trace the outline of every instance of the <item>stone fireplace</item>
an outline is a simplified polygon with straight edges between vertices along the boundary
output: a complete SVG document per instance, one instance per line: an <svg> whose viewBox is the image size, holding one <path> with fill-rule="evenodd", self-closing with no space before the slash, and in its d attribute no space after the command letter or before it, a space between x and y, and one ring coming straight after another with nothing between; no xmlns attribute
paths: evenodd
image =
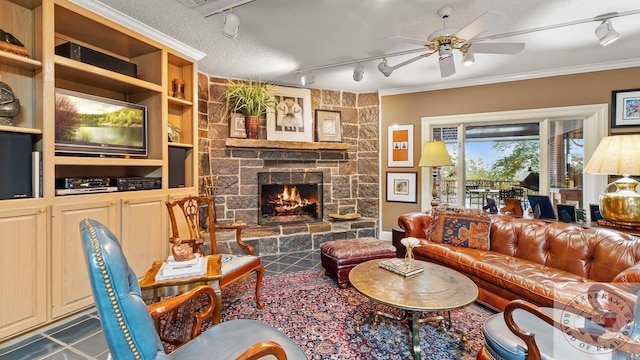
<svg viewBox="0 0 640 360"><path fill-rule="evenodd" d="M323 217L322 186L322 172L295 173L291 172L260 172L258 176L259 225L267 225L322 221Z"/></svg>
<svg viewBox="0 0 640 360"><path fill-rule="evenodd" d="M342 124L343 143L348 145L345 150L328 149L321 146L305 146L304 142L297 142L295 147L278 147L266 137L266 118L261 118L259 137L254 143L264 145L246 147L229 145L229 116L224 116L225 106L220 100L228 83L227 79L210 77L200 72L198 85L199 139L199 179L201 194L207 183L206 179L212 177L217 180L215 195L216 218L219 223L244 222L247 226L242 233L242 240L254 246L257 255L280 254L315 249L325 241L358 237L376 237L378 233L379 181L379 98L377 93L356 93L311 88L311 99L312 113L317 109L340 111ZM291 221L273 221L273 212L263 210L263 203L279 197L270 195L268 200L261 199L265 189L260 189L259 180L265 176L271 177L270 185L281 185L286 182L295 186L302 202L320 202L313 219L308 214ZM238 251L233 232L225 235L217 233L219 248ZM344 221L336 220L329 214L345 214L355 212L361 214L360 219ZM307 194L310 184L317 184L318 200ZM287 181L282 180L279 176L285 176ZM276 189L280 193L285 190Z"/></svg>

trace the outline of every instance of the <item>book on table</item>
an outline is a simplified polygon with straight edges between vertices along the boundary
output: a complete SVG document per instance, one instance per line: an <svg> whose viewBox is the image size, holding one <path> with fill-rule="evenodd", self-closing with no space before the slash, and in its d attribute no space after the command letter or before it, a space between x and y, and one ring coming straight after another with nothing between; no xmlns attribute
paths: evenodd
<svg viewBox="0 0 640 360"><path fill-rule="evenodd" d="M168 257L167 261L163 262L155 278L155 281L172 279L184 277L197 276L204 275L207 270L208 261L206 257L204 257L199 254L195 254L196 258L185 261L175 261L172 255Z"/></svg>
<svg viewBox="0 0 640 360"><path fill-rule="evenodd" d="M420 273L424 271L424 267L415 263L408 267L404 259L390 259L379 262L379 266L381 268L387 270L406 277L415 275Z"/></svg>

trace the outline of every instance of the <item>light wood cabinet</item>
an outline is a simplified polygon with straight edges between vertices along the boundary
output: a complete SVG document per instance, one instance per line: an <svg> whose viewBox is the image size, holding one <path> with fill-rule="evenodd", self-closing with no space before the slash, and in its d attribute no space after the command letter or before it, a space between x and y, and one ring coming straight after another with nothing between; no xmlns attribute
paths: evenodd
<svg viewBox="0 0 640 360"><path fill-rule="evenodd" d="M104 199L94 199L90 202L61 203L53 205L51 213L52 221L51 240L52 244L51 255L51 279L52 289L51 318L55 319L85 308L93 304L91 288L87 271L83 271L86 267L79 228L80 222L87 217L96 220L103 224L118 236L119 214L118 203L113 197L103 196Z"/></svg>
<svg viewBox="0 0 640 360"><path fill-rule="evenodd" d="M47 258L46 226L48 215L45 206L39 206L0 210L0 247L5 250L0 253L0 301L0 338L4 338L16 333L44 324L47 320Z"/></svg>
<svg viewBox="0 0 640 360"><path fill-rule="evenodd" d="M167 214L165 202L168 197L164 196L143 195L129 198L122 200L121 214L121 244L130 266L138 277L142 278L153 262L168 257L169 243L166 239L168 235Z"/></svg>
<svg viewBox="0 0 640 360"><path fill-rule="evenodd" d="M105 224L119 239L130 264L138 276L142 276L153 262L168 255L168 216L164 201L177 194L198 194L197 102L197 66L198 52L146 27L135 30L136 25L98 2L77 0L0 0L0 28L12 34L24 44L29 54L28 58L0 50L0 80L10 86L21 105L20 113L13 119L16 126L0 125L0 132L29 134L34 150L41 154L41 179L31 178L41 185L42 193L28 198L0 200L0 244L17 249L15 253L0 254L0 271L8 276L0 276L2 289L27 289L29 296L16 296L15 292L3 290L0 295L0 342L85 309L93 303L80 240L79 223L83 218L93 218ZM147 155L72 154L56 151L56 89L143 105L147 111ZM56 180L70 178L108 177L114 179L129 177L161 178L160 189L86 194L58 195ZM131 76L56 54L55 46L71 42L137 65L137 76ZM172 79L184 81L184 96L173 96ZM170 175L180 168L179 178L184 178L177 189L170 185ZM180 138L169 139L168 133L171 128L180 129ZM171 149L181 149L181 156L170 161ZM12 176L6 171L0 166L1 176Z"/></svg>

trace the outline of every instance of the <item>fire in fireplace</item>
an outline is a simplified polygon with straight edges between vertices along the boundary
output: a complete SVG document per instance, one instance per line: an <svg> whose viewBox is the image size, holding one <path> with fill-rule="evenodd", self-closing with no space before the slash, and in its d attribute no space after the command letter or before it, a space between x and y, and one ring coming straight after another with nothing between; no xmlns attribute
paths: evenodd
<svg viewBox="0 0 640 360"><path fill-rule="evenodd" d="M322 220L322 182L317 180L317 175L323 173L312 173L316 175L308 177L303 176L298 182L290 177L299 177L303 174L274 173L261 173L259 176L259 202L260 214L258 223L262 225L301 222L310 222Z"/></svg>

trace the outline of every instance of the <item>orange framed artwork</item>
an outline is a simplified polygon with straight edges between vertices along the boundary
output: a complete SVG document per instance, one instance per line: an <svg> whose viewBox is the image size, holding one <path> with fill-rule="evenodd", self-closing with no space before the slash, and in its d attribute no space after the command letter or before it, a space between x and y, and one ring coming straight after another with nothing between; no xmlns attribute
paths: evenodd
<svg viewBox="0 0 640 360"><path fill-rule="evenodd" d="M389 146L388 153L388 167L413 167L414 150L413 149L413 125L392 125L388 127L388 142Z"/></svg>

